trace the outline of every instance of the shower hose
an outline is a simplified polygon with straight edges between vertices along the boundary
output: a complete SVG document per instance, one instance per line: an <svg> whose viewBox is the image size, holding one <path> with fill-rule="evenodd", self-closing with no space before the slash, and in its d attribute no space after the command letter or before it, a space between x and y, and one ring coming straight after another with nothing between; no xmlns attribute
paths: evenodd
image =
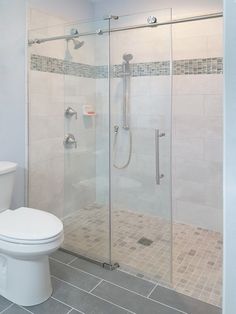
<svg viewBox="0 0 236 314"><path fill-rule="evenodd" d="M121 165L117 165L115 160L116 158L117 150L116 152L117 143L117 139L119 131L119 127L116 126L114 129L115 130L113 146L113 166L117 169L123 169L127 167L130 163L132 154L132 133L130 129L131 128L125 130L128 132L129 132L129 152L127 162Z"/></svg>

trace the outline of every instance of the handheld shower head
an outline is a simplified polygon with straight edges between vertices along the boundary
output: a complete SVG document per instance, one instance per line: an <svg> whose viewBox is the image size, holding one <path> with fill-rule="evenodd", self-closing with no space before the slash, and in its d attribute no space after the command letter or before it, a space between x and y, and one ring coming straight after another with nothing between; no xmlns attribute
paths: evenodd
<svg viewBox="0 0 236 314"><path fill-rule="evenodd" d="M123 55L123 60L128 63L130 61L133 59L133 55L132 54L128 54L126 53L124 54Z"/></svg>

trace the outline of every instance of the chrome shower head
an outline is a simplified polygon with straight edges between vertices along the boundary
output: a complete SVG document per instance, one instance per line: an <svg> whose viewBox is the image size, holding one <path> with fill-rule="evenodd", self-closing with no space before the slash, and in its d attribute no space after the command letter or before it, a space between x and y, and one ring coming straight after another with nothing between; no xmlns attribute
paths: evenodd
<svg viewBox="0 0 236 314"><path fill-rule="evenodd" d="M123 55L123 60L128 63L130 61L133 59L133 55L132 54L128 54L126 53L124 54Z"/></svg>
<svg viewBox="0 0 236 314"><path fill-rule="evenodd" d="M74 44L74 49L78 49L82 47L84 45L84 41L80 41L75 39L72 39Z"/></svg>

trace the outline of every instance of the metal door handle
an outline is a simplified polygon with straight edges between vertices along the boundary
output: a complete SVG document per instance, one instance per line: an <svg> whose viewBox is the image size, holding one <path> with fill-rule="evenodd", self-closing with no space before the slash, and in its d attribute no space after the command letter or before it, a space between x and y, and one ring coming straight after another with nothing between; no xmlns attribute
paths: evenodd
<svg viewBox="0 0 236 314"><path fill-rule="evenodd" d="M160 137L164 137L165 135L165 133L160 133L159 129L155 129L155 147L156 165L156 184L159 185L161 180L164 176L164 175L160 173L160 141Z"/></svg>

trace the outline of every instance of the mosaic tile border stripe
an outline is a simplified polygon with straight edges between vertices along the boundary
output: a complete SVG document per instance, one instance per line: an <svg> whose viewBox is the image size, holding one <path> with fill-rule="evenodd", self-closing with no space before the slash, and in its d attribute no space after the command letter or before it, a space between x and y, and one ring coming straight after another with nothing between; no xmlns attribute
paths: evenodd
<svg viewBox="0 0 236 314"><path fill-rule="evenodd" d="M92 78L96 79L108 77L108 66L95 66L54 58L32 54L31 57L31 70L54 73L66 75L71 75L81 77ZM195 59L175 60L173 63L173 75L186 75L209 74L223 74L223 57L216 57L214 58ZM170 75L170 61L160 61L158 62L132 63L131 66L131 74L133 77L142 76L157 76ZM117 78L122 77L123 73L122 64L117 65L113 65L111 71L112 77Z"/></svg>
<svg viewBox="0 0 236 314"><path fill-rule="evenodd" d="M79 63L64 60L55 58L32 54L31 57L31 70L46 72L61 74L66 75L70 75L82 77L93 78L96 76L96 71L95 67L90 65Z"/></svg>
<svg viewBox="0 0 236 314"><path fill-rule="evenodd" d="M136 63L131 63L130 66L131 74L133 77L142 76L155 76L166 75L170 75L170 62L168 61L163 61L161 62L156 62ZM112 67L113 77L122 77L123 75L123 68L121 64L119 65L115 65Z"/></svg>
<svg viewBox="0 0 236 314"><path fill-rule="evenodd" d="M193 59L177 60L173 62L173 71L174 75L181 75L202 74L223 74L223 58L219 57L217 58Z"/></svg>

